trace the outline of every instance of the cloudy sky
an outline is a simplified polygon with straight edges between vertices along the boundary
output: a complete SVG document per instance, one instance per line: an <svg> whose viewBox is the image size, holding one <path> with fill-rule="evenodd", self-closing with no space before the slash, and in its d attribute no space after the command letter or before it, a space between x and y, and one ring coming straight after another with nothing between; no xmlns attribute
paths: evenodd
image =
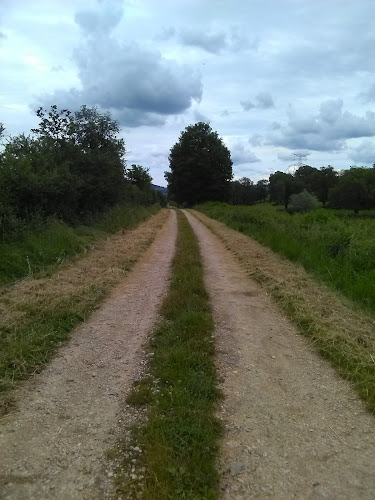
<svg viewBox="0 0 375 500"><path fill-rule="evenodd" d="M330 164L339 169L375 163L375 0L179 0L0 0L0 120L10 135L28 131L38 123L34 111L38 106L55 104L74 110L85 104L107 110L120 122L128 151L127 162L149 167L155 183L165 185L163 173L168 167L169 150L187 125L200 121L208 121L224 140L231 151L236 177L246 176L256 181L277 170L285 170L295 162L293 153L308 153L306 163L318 167Z"/></svg>

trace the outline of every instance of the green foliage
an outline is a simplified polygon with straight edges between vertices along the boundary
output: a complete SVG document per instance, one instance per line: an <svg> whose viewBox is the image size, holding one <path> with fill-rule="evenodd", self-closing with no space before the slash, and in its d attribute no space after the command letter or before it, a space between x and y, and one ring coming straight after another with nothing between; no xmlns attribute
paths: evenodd
<svg viewBox="0 0 375 500"><path fill-rule="evenodd" d="M212 335L214 326L207 293L204 286L202 264L197 240L185 217L179 214L179 232L176 255L173 264L171 287L162 307L163 320L151 341L153 355L149 364L149 375L137 382L127 401L138 406L149 404L147 419L135 437L142 450L141 460L146 472L143 498L161 499L174 498L194 499L199 498L212 499L217 497L218 475L216 468L216 459L220 434L220 424L215 414L219 395L214 357L214 346ZM119 475L118 480L118 491L129 497L131 492L136 495L137 491L131 491L133 484L124 484Z"/></svg>
<svg viewBox="0 0 375 500"><path fill-rule="evenodd" d="M304 187L303 181L299 178L295 177L291 174L287 174L281 171L277 171L269 176L269 187L270 201L278 204L282 204L287 209L289 201L291 195L298 193L302 191Z"/></svg>
<svg viewBox="0 0 375 500"><path fill-rule="evenodd" d="M94 241L105 237L122 229L127 229L135 226L157 210L157 206L146 207L130 205L128 206L116 206L97 216L91 225L80 225L74 228L59 220L52 218L35 218L30 222L19 227L5 238L0 244L0 286L8 284L28 276L36 276L43 272L51 272L58 266L71 259L75 256L90 248Z"/></svg>
<svg viewBox="0 0 375 500"><path fill-rule="evenodd" d="M36 112L40 120L39 127L32 130L33 137L22 134L9 139L0 158L0 198L1 202L0 227L0 236L6 234L15 224L16 219L27 220L37 215L46 217L54 216L68 222L82 221L88 216L123 201L126 191L126 183L124 177L124 160L125 148L123 139L118 139L119 125L107 114L102 114L95 108L90 109L85 106L75 113L71 113L67 110L58 111L56 106L51 106L49 113L41 108Z"/></svg>
<svg viewBox="0 0 375 500"><path fill-rule="evenodd" d="M216 200L223 201L227 200L230 192L230 181L232 177L232 164L230 153L217 133L213 131L209 124L200 122L189 126L181 134L178 141L171 149L169 159L171 171L164 174L168 182L169 195L178 203L192 205L208 200Z"/></svg>
<svg viewBox="0 0 375 500"><path fill-rule="evenodd" d="M291 195L288 206L288 212L292 214L297 213L302 213L309 212L318 208L319 204L317 197L305 190L300 193Z"/></svg>
<svg viewBox="0 0 375 500"><path fill-rule="evenodd" d="M313 174L311 182L312 186L312 192L317 196L318 200L322 202L324 207L328 199L330 190L337 184L338 180L338 174L331 165L326 166L328 167L322 167Z"/></svg>
<svg viewBox="0 0 375 500"><path fill-rule="evenodd" d="M347 297L366 310L375 313L375 245L373 237L375 233L375 213L371 213L366 217L351 217L348 212L323 209L303 214L296 214L292 217L286 212L268 204L259 204L252 207L238 207L217 203L207 203L196 208L202 212L253 238L289 259L303 265L310 272L330 286L341 292Z"/></svg>
<svg viewBox="0 0 375 500"><path fill-rule="evenodd" d="M135 185L142 190L147 190L151 189L152 178L149 173L149 169L144 167L140 165L132 164L131 167L126 170L126 179L130 182Z"/></svg>
<svg viewBox="0 0 375 500"><path fill-rule="evenodd" d="M338 183L331 191L329 197L330 207L352 209L356 214L361 210L365 210L375 207L375 168L357 167L352 167L348 170L342 171L338 179Z"/></svg>
<svg viewBox="0 0 375 500"><path fill-rule="evenodd" d="M240 179L231 182L231 191L229 199L229 203L235 205L252 205L258 201L265 201L268 195L268 180L259 180L256 185L248 177L244 177Z"/></svg>

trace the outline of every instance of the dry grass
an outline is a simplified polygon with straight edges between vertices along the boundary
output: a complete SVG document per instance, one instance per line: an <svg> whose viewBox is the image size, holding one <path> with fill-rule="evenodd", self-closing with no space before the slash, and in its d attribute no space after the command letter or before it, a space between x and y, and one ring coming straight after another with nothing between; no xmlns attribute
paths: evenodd
<svg viewBox="0 0 375 500"><path fill-rule="evenodd" d="M40 369L55 351L59 343L69 337L69 333L76 324L82 321L96 308L111 288L119 282L149 246L168 217L168 210L162 210L132 230L124 230L98 243L91 251L74 261L61 266L52 276L35 279L26 279L0 291L0 328L2 349L0 354L1 376L1 388L6 391L13 388L15 382ZM5 407L9 398L9 394L2 399Z"/></svg>
<svg viewBox="0 0 375 500"><path fill-rule="evenodd" d="M308 336L319 352L332 363L341 375L353 382L360 396L367 401L369 408L374 412L375 406L375 320L355 309L355 305L337 293L318 283L302 267L282 258L250 238L219 223L198 212L193 211L194 215L218 236L226 246L238 259L249 275L264 287L277 302L285 314L293 320L304 334Z"/></svg>

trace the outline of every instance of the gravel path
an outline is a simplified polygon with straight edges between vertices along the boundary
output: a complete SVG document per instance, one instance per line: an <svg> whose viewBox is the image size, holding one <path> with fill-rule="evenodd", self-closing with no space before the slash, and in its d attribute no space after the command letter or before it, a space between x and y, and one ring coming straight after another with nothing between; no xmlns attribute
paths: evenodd
<svg viewBox="0 0 375 500"><path fill-rule="evenodd" d="M199 239L205 267L205 277L215 317L219 369L223 378L222 386L224 397L221 410L225 428L220 464L222 472L221 490L223 499L371 499L375 498L375 445L374 418L369 414L348 383L339 378L329 364L315 354L312 347L280 313L262 288L250 279L232 255L216 237L190 213L186 214Z"/></svg>
<svg viewBox="0 0 375 500"><path fill-rule="evenodd" d="M107 498L110 492L110 482L106 469L105 453L116 441L115 431L119 414L124 419L124 395L140 369L142 346L157 318L157 313L166 290L174 251L177 232L176 214L171 210L167 222L150 248L128 276L113 292L100 309L93 314L87 322L77 329L68 345L64 347L44 371L25 385L18 412L2 420L0 427L1 464L0 469L0 499L59 499L63 500Z"/></svg>

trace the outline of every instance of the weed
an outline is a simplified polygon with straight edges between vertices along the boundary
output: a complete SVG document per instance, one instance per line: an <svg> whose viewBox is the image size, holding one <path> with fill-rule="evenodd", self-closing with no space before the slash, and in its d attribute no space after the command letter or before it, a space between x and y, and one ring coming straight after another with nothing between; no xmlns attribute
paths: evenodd
<svg viewBox="0 0 375 500"><path fill-rule="evenodd" d="M136 404L149 403L147 419L136 432L139 445L142 449L142 464L145 470L145 483L143 487L143 497L149 499L177 499L217 498L218 476L215 465L221 426L215 415L216 405L220 395L217 386L217 376L214 360L214 345L212 335L214 326L207 294L204 286L202 265L197 240L186 218L179 212L179 232L176 254L173 264L171 287L162 307L163 318L151 341L152 356L148 368L149 375L137 382L127 401ZM122 483L118 488L118 494L128 495L130 486Z"/></svg>

